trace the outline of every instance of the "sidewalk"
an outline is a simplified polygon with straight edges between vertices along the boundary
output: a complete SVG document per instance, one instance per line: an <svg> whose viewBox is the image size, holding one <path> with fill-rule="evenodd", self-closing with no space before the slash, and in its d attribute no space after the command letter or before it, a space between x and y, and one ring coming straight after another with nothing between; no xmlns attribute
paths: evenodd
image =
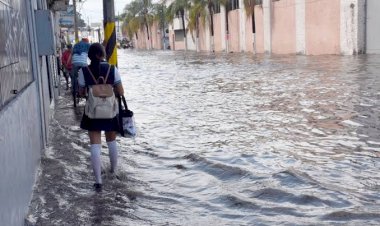
<svg viewBox="0 0 380 226"><path fill-rule="evenodd" d="M100 195L94 191L93 186L94 180L90 163L88 147L89 141L86 131L80 129L79 125L83 112L84 100L79 103L79 107L74 110L69 91L62 90L61 95L56 101L54 113L50 125L50 131L49 146L42 155L38 177L25 225L119 225L115 219L133 219L136 223L137 218L130 213L132 210L131 203L135 198L135 192L126 188L131 186L131 178L127 178L127 172L118 172L118 179L112 177L107 173L103 174L104 186L103 191ZM104 171L108 172L109 167L108 152L105 143L103 139L102 159Z"/></svg>

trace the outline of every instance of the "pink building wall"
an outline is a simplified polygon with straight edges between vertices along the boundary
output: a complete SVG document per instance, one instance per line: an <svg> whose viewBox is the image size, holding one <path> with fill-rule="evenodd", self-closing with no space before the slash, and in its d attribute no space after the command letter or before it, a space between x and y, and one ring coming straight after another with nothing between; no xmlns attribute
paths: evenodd
<svg viewBox="0 0 380 226"><path fill-rule="evenodd" d="M296 52L296 30L295 25L296 27L295 14L295 0L282 0L271 3L273 4L272 25L272 53L281 54L288 54Z"/></svg>
<svg viewBox="0 0 380 226"><path fill-rule="evenodd" d="M207 51L208 49L207 50L206 35L206 29L209 29L206 23L204 25L203 23L200 18L199 21L199 51ZM194 33L196 36L196 31Z"/></svg>
<svg viewBox="0 0 380 226"><path fill-rule="evenodd" d="M161 49L162 47L162 40L161 42L162 33L161 28L160 30L158 22L154 22L151 28L152 38L152 48L155 49Z"/></svg>
<svg viewBox="0 0 380 226"><path fill-rule="evenodd" d="M146 42L146 40L147 38L145 33L144 30L140 29L137 33L138 35L138 39L136 40L135 38L135 44L137 49L147 49Z"/></svg>
<svg viewBox="0 0 380 226"><path fill-rule="evenodd" d="M256 32L256 49L257 53L263 53L265 52L264 45L264 27L263 14L263 10L262 6L256 6L255 9L255 14Z"/></svg>
<svg viewBox="0 0 380 226"><path fill-rule="evenodd" d="M240 50L239 44L240 42L239 29L240 25L239 14L239 10L231 10L233 11L229 11L228 15L229 31L229 51L235 52L239 52Z"/></svg>
<svg viewBox="0 0 380 226"><path fill-rule="evenodd" d="M306 0L305 11L306 16L305 21L306 50L306 55L333 54L340 54L340 0L321 0L317 1L313 0Z"/></svg>
<svg viewBox="0 0 380 226"><path fill-rule="evenodd" d="M177 41L176 43L175 38L175 34L173 30L170 30L169 33L169 43L172 51L173 50L185 50L185 42L183 41ZM190 37L188 32L187 37L188 40L191 39L191 35Z"/></svg>
<svg viewBox="0 0 380 226"><path fill-rule="evenodd" d="M245 48L247 52L253 52L253 40L252 23L252 15L248 16L247 16L245 20L245 30L246 30L245 34L246 44Z"/></svg>
<svg viewBox="0 0 380 226"><path fill-rule="evenodd" d="M222 39L225 37L222 37L221 22L221 13L217 13L219 14L214 14L214 48L216 52L218 52L223 51L222 44Z"/></svg>

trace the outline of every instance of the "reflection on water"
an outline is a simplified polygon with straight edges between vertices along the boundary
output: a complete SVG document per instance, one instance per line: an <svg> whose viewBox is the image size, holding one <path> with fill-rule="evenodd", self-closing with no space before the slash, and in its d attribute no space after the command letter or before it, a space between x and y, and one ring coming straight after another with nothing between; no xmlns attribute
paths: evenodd
<svg viewBox="0 0 380 226"><path fill-rule="evenodd" d="M292 225L338 224L347 225L380 224L380 177L379 173L380 141L380 106L378 101L380 94L380 56L361 56L357 57L327 56L310 57L302 56L251 56L242 54L216 55L174 52L134 52L120 50L119 64L129 106L135 113L139 134L136 140L120 139L121 168L118 179L104 173L105 183L104 192L100 195L95 194L91 187L93 180L89 163L88 142L87 135L79 129L76 115L72 109L69 96L62 97L58 102L52 129L52 143L43 160L40 179L33 200L28 221L41 225L48 224L143 225L265 225L283 224ZM107 150L103 145L103 163L108 168Z"/></svg>

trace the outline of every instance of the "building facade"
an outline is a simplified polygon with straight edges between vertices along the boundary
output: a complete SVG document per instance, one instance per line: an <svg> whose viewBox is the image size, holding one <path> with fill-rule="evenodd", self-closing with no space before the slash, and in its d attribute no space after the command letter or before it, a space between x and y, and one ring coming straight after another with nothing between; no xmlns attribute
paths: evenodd
<svg viewBox="0 0 380 226"><path fill-rule="evenodd" d="M229 0L228 12L222 4L213 16L214 36L211 35L210 18L209 14L205 24L200 26L199 37L195 37L195 31L191 32L187 29L185 39L183 34L181 17L175 18L169 27L169 41L172 49L177 50L241 52L283 54L303 54L307 55L336 54L348 55L366 53L380 53L380 45L378 41L380 37L380 27L375 25L379 19L380 1L376 0L268 0L256 1L257 5L254 8L254 16L248 15L244 6L244 0ZM188 24L188 16L185 12L185 29ZM146 48L138 43L137 48Z"/></svg>
<svg viewBox="0 0 380 226"><path fill-rule="evenodd" d="M54 106L54 98L58 95L57 90L58 77L57 72L57 60L55 52L55 46L50 46L49 53L41 52L38 40L39 34L38 29L40 25L36 23L38 11L45 10L49 7L56 7L59 1L33 0L0 0L0 39L2 43L0 47L0 166L0 178L2 182L0 186L0 219L1 225L24 225L24 219L31 199L33 186L35 182L36 174L40 161L41 152L46 146L49 137L48 126L51 114L51 110ZM51 40L55 40L54 31L50 34L41 34ZM69 1L62 1L58 4L66 5ZM51 12L52 20L54 21L54 12Z"/></svg>

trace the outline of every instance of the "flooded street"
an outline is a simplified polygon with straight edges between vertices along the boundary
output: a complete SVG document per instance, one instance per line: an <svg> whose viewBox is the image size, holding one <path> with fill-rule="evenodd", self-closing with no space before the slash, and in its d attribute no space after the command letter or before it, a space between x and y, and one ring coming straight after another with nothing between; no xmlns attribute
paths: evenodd
<svg viewBox="0 0 380 226"><path fill-rule="evenodd" d="M165 51L141 52L119 49L119 66L129 106L134 112L139 134L136 139L118 138L120 153L118 178L113 178L107 173L103 174L104 191L99 195L92 188L94 181L90 162L87 133L79 128L84 102L74 111L68 91L62 90L62 96L57 100L55 113L51 125L50 145L43 156L40 172L27 221L32 225L380 225L380 219L380 75L380 56L255 56L244 54L215 55ZM108 149L103 139L102 159L105 170L109 169Z"/></svg>

